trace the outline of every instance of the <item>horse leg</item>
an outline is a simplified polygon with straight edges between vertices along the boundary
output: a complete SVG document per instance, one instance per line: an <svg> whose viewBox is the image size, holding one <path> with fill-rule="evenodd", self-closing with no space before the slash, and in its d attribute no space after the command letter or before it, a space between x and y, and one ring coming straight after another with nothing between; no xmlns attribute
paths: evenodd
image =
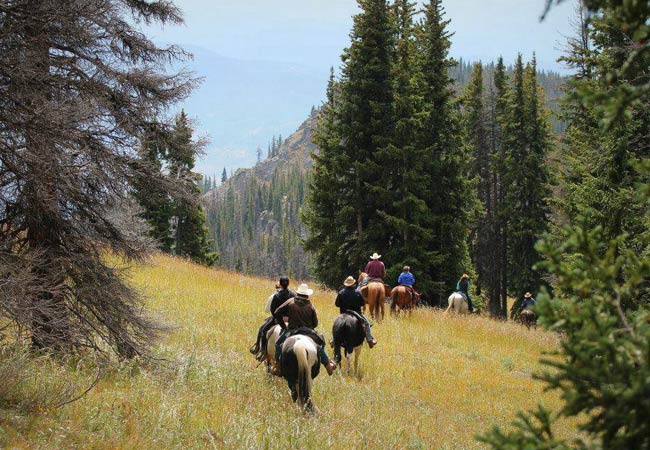
<svg viewBox="0 0 650 450"><path fill-rule="evenodd" d="M334 359L337 364L340 364L341 362L342 357L341 356L341 345L337 342L335 342L334 351Z"/></svg>

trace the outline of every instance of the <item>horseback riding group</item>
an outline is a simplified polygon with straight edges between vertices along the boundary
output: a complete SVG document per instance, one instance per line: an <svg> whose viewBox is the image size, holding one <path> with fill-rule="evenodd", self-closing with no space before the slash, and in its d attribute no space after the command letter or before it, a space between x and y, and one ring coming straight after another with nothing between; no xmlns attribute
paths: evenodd
<svg viewBox="0 0 650 450"><path fill-rule="evenodd" d="M325 337L315 330L319 323L316 309L309 299L313 292L306 284L301 284L295 292L289 289L290 279L285 276L280 277L275 293L268 298L265 309L271 314L258 330L256 342L250 349L260 363L265 362L268 373L286 378L293 399L310 412L314 409L311 399L311 382L318 374L322 363L330 377L342 361L341 348L345 349L348 375L350 371L350 355L354 352L354 372L358 373L358 358L364 339L371 349L378 343L371 333L371 324L363 312L367 304L372 318L376 320L383 319L385 299L391 298L391 312L410 310L419 302L420 294L414 289L415 279L408 266L404 266L398 278L396 287L391 290L384 282L386 271L380 255L374 252L357 282L351 275L346 278L336 296L335 305L341 313L333 323L331 345L334 349L334 361L329 358L325 349ZM456 300L451 298L457 295L466 303L468 311L473 312L473 305L468 293L470 287L468 274L463 274L457 285L457 292L450 297L450 309ZM533 305L535 300L527 292L523 308Z"/></svg>

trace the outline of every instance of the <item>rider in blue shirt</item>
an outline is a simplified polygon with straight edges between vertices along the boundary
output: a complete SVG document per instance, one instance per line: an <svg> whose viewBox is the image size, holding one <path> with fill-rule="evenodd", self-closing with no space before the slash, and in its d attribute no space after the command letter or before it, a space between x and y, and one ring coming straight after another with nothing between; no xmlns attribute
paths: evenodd
<svg viewBox="0 0 650 450"><path fill-rule="evenodd" d="M412 286L415 284L415 279L414 275L410 271L410 267L404 265L402 273L398 276L397 284L407 287L407 289L413 300L416 301L419 299L419 295Z"/></svg>

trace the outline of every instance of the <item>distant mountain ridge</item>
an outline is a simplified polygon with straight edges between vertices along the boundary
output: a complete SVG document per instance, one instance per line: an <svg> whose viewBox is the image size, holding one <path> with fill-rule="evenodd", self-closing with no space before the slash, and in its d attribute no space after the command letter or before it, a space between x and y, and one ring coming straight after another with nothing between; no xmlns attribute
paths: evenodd
<svg viewBox="0 0 650 450"><path fill-rule="evenodd" d="M312 115L291 135L281 145L278 154L259 163L251 168L239 169L221 185L205 194L203 199L211 236L220 255L220 263L226 268L252 274L273 277L285 274L294 278L309 279L309 258L302 248L301 241L306 232L299 216L307 188L309 170L312 164L311 153L317 150L311 139L316 125L316 115Z"/></svg>

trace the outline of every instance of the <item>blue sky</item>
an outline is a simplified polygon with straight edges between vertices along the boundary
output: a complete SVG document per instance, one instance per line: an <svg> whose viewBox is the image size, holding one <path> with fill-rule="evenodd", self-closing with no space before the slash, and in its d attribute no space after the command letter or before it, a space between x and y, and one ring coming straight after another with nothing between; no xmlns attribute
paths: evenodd
<svg viewBox="0 0 650 450"><path fill-rule="evenodd" d="M348 45L353 13L358 12L355 0L174 0L184 12L186 25L151 29L147 32L158 41L176 43L188 48L196 54L196 60L188 65L200 76L205 76L203 85L184 105L190 115L196 118L199 132L210 135L212 142L205 157L197 166L200 171L210 174L254 164L257 144L264 148L273 134L289 135L306 117L311 106L321 104L330 65L339 68L341 50ZM443 2L453 33L451 55L457 58L488 62L502 55L507 64L513 62L519 51L527 61L535 51L540 69L566 71L556 59L561 55L566 37L572 34L572 20L575 0L569 0L551 10L545 21L538 21L544 6L544 0L448 0ZM238 82L240 86L229 90L229 84Z"/></svg>

